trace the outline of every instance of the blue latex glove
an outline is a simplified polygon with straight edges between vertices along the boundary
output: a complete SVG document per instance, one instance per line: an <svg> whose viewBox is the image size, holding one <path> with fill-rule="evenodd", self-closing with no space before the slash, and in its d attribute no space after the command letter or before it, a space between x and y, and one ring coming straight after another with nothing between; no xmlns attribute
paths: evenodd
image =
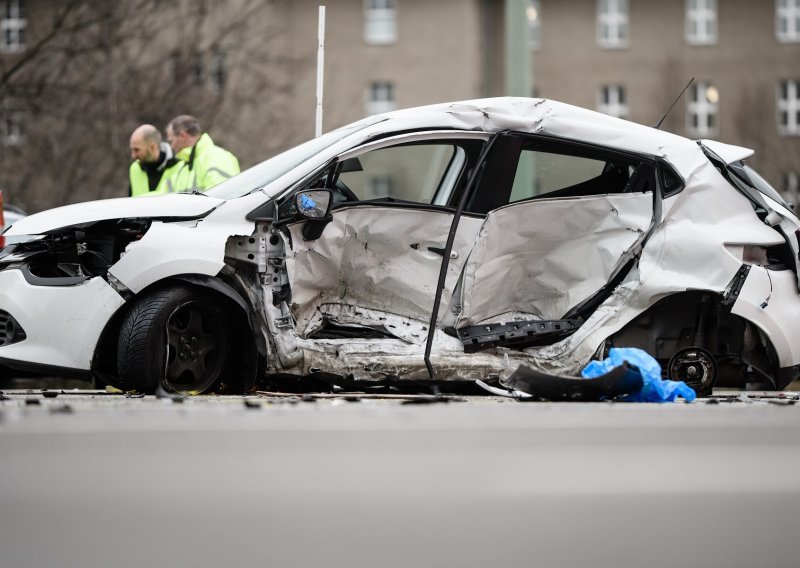
<svg viewBox="0 0 800 568"><path fill-rule="evenodd" d="M679 397L689 402L693 401L696 397L695 391L685 383L681 381L662 380L661 375L661 368L659 364L653 357L643 350L634 348L610 348L608 357L602 361L591 361L580 374L585 378L592 378L602 375L619 366L625 361L639 369L645 384L640 391L626 396L621 400L633 402L673 402Z"/></svg>

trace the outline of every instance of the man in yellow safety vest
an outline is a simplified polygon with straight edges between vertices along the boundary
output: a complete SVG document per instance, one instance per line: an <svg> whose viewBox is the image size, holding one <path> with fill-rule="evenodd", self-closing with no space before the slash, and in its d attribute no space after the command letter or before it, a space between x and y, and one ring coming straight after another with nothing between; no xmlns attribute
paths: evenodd
<svg viewBox="0 0 800 568"><path fill-rule="evenodd" d="M204 191L239 173L240 169L238 159L230 152L220 147L215 145L208 133L202 132L198 121L195 117L188 115L181 115L172 120L166 128L167 138L176 156L180 160L179 169L171 181L175 191Z"/></svg>
<svg viewBox="0 0 800 568"><path fill-rule="evenodd" d="M161 134L155 126L149 124L145 124L136 128L130 137L130 146L131 156L134 160L130 167L129 174L130 192L131 196L155 195L167 193L171 191L169 180L178 172L180 165L178 160L174 157L170 145L162 141Z"/></svg>

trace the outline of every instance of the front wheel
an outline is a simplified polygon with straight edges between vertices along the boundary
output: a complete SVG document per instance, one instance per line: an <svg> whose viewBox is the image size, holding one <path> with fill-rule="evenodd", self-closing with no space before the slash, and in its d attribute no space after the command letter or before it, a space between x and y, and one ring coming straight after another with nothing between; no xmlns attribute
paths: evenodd
<svg viewBox="0 0 800 568"><path fill-rule="evenodd" d="M120 385L123 389L149 393L155 391L159 384L167 390L187 394L199 394L209 389L221 376L230 352L231 321L221 307L200 291L186 286L171 286L147 294L136 300L123 321L118 342L118 373Z"/></svg>

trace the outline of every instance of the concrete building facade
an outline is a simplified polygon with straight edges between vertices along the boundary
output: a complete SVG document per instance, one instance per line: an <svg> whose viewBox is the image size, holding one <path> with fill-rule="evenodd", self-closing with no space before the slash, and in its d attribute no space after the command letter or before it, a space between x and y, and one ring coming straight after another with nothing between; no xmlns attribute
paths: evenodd
<svg viewBox="0 0 800 568"><path fill-rule="evenodd" d="M505 2L516 2L528 24L533 94L621 116L643 124L656 124L692 76L696 80L662 124L664 130L696 138L711 138L756 149L753 164L771 183L797 201L800 170L800 0L378 0L328 0L326 6L324 131L369 115L403 107L505 94ZM20 176L18 164L48 159L39 138L54 135L41 125L51 117L25 102L28 92L0 87L0 185L14 200L35 210L71 201L125 194L128 134L141 121L162 125L177 113L194 113L247 167L314 135L318 0L228 0L222 3L205 0L126 0L112 5L151 11L137 46L135 38L112 52L114 60L93 60L108 91L102 120L114 122L115 128L102 131L102 154L85 154L88 164L104 163L103 176L74 175L85 192L68 192L57 199L52 189L65 181L58 168ZM59 0L0 0L0 78L35 45L37 34L67 2ZM67 147L87 132L72 128L59 143ZM85 9L110 4L94 0L70 1ZM89 92L84 106L98 104Z"/></svg>

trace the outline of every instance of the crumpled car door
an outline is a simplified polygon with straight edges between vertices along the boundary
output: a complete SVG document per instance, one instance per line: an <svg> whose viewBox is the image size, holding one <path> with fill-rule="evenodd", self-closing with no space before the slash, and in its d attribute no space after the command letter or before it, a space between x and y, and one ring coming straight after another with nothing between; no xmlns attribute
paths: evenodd
<svg viewBox="0 0 800 568"><path fill-rule="evenodd" d="M508 205L490 212L481 227L476 244L466 263L462 288L461 311L456 325L458 329L480 324L532 320L558 320L605 285L625 255L648 232L653 216L653 192L631 194L610 194L571 198L558 198L524 201Z"/></svg>
<svg viewBox="0 0 800 568"><path fill-rule="evenodd" d="M466 172L482 147L485 136L468 133L420 133L378 142L353 152L332 166L326 181L340 200L332 212L332 218L318 239L303 240L302 224L290 225L291 241L286 254L286 266L292 295L290 308L296 323L294 332L304 339L327 326L364 326L413 343L425 340L432 311L446 244L455 213L450 203L457 189L463 190ZM463 219L451 254L443 296L448 303L480 225L482 215Z"/></svg>
<svg viewBox="0 0 800 568"><path fill-rule="evenodd" d="M322 327L326 320L345 325L352 324L382 327L390 334L412 342L425 340L445 244L453 214L437 211L386 206L359 205L334 210L331 221L319 239L303 241L301 224L291 225L292 249L287 252L286 264L293 295L291 305L298 335L305 337ZM464 218L460 226L449 265L443 300L448 303L480 224L480 219Z"/></svg>

